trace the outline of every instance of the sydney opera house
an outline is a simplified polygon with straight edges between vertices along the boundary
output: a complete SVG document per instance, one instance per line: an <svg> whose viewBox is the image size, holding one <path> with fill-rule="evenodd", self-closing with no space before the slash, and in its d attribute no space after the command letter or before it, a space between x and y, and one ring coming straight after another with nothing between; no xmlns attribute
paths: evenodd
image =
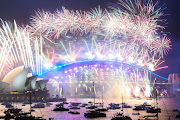
<svg viewBox="0 0 180 120"><path fill-rule="evenodd" d="M15 101L19 102L24 101L29 101L30 95L32 101L44 101L49 100L50 96L49 92L46 88L46 83L49 81L42 78L38 78L38 76L36 75L32 76L32 73L30 73L30 68L26 68L25 70L24 66L20 66L10 71L0 82L0 101Z"/></svg>

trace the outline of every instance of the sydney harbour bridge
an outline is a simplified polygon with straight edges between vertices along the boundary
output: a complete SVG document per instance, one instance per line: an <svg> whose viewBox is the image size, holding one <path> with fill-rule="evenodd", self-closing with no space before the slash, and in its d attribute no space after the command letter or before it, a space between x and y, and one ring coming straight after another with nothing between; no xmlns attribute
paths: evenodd
<svg viewBox="0 0 180 120"><path fill-rule="evenodd" d="M149 70L133 65L125 63L114 61L106 61L93 60L89 61L81 61L73 63L56 65L53 69L43 74L44 79L49 77L49 82L48 86L51 86L50 89L60 96L75 97L93 97L94 90L95 92L100 98L103 91L104 96L117 98L123 96L127 98L136 97L134 98L147 97L153 97L152 93L151 93L154 88L158 88L159 95L164 95L164 97L169 97L172 93L172 89L173 83L169 82L167 78L161 76L154 73ZM93 81L95 84L95 89L93 86Z"/></svg>

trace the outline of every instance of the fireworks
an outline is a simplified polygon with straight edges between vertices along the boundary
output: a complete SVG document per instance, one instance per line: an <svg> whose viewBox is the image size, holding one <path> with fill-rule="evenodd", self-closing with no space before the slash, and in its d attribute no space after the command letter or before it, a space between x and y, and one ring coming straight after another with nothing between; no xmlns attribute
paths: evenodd
<svg viewBox="0 0 180 120"><path fill-rule="evenodd" d="M87 40L86 37L86 45L80 46L81 50L80 50L75 54L69 54L66 50L67 59L72 59L69 61L73 61L82 50L88 50L81 53L88 55L92 59L97 55L101 59L107 58L106 54L108 53L110 57L112 52L116 58L118 56L123 59L129 57L130 61L138 63L138 61L148 62L152 63L156 65L155 59L159 59L159 57L163 57L170 49L170 40L164 35L158 33L163 27L157 24L159 19L162 14L156 7L157 2L154 6L150 0L147 4L142 4L139 0L135 1L135 5L131 2L125 1L120 0L120 6L123 10L116 8L110 11L97 8L93 9L90 11L78 11L68 10L63 7L61 11L57 10L57 11L53 13L42 11L37 11L35 16L32 17L31 25L34 30L34 34L41 35L46 38L51 39L52 43L54 38L58 39L62 37L62 36L66 37L70 33L75 36L91 36L91 39ZM88 49L89 45L89 41L93 41L90 43L94 43L92 47L96 49L97 53L93 54L93 52ZM70 44L71 41L67 42L66 44ZM120 54L121 56L117 55Z"/></svg>
<svg viewBox="0 0 180 120"><path fill-rule="evenodd" d="M0 30L0 47L1 45L0 54L1 59L0 64L1 68L0 71L0 75L2 76L6 75L9 71L18 66L23 65L26 67L24 68L31 67L32 72L37 74L42 73L41 57L42 53L42 46L40 45L43 39L37 40L37 38L32 37L29 31L28 32L28 27L22 28L17 27L15 20L13 25L2 21L2 27Z"/></svg>

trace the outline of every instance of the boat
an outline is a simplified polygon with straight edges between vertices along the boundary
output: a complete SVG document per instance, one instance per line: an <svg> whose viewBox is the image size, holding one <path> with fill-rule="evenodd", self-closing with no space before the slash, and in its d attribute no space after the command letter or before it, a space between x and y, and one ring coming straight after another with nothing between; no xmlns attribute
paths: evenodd
<svg viewBox="0 0 180 120"><path fill-rule="evenodd" d="M80 107L74 106L73 106L68 109L80 109Z"/></svg>
<svg viewBox="0 0 180 120"><path fill-rule="evenodd" d="M46 106L50 107L48 106L53 105L52 103L48 102L46 102Z"/></svg>
<svg viewBox="0 0 180 120"><path fill-rule="evenodd" d="M152 98L147 98L147 100L152 100Z"/></svg>
<svg viewBox="0 0 180 120"><path fill-rule="evenodd" d="M26 101L24 102L22 103L24 104L32 104L32 102Z"/></svg>
<svg viewBox="0 0 180 120"><path fill-rule="evenodd" d="M113 118L110 120L133 120L128 116L124 116L123 113L119 113L115 114Z"/></svg>
<svg viewBox="0 0 180 120"><path fill-rule="evenodd" d="M158 117L158 114L154 115L147 115L142 117L146 120L159 120L157 119L159 118L156 119L156 117ZM155 117L155 118L154 119L154 117ZM152 118L153 119L151 119L151 118Z"/></svg>
<svg viewBox="0 0 180 120"><path fill-rule="evenodd" d="M31 112L26 112L22 111L13 115L17 116L15 117L19 116L24 115L31 115Z"/></svg>
<svg viewBox="0 0 180 120"><path fill-rule="evenodd" d="M128 105L123 105L122 108L132 108L132 106Z"/></svg>
<svg viewBox="0 0 180 120"><path fill-rule="evenodd" d="M111 106L107 108L110 109L112 109L113 110L122 108L118 106L121 104L110 103L109 105Z"/></svg>
<svg viewBox="0 0 180 120"><path fill-rule="evenodd" d="M70 104L68 102L64 101L63 100L63 104Z"/></svg>
<svg viewBox="0 0 180 120"><path fill-rule="evenodd" d="M111 103L110 102L109 106L119 106L121 104Z"/></svg>
<svg viewBox="0 0 180 120"><path fill-rule="evenodd" d="M74 114L81 114L77 111L70 111L67 113Z"/></svg>
<svg viewBox="0 0 180 120"><path fill-rule="evenodd" d="M140 115L140 113L138 112L136 113L132 113L132 115Z"/></svg>
<svg viewBox="0 0 180 120"><path fill-rule="evenodd" d="M94 104L102 105L104 103L102 102L103 103L98 102Z"/></svg>
<svg viewBox="0 0 180 120"><path fill-rule="evenodd" d="M15 120L45 120L47 119L43 119L42 117L37 117L30 115L21 115L16 117L15 116Z"/></svg>
<svg viewBox="0 0 180 120"><path fill-rule="evenodd" d="M98 111L102 111L104 112L108 111L108 108L98 108L94 110Z"/></svg>
<svg viewBox="0 0 180 120"><path fill-rule="evenodd" d="M84 112L84 117L89 118L93 118L102 117L106 117L106 114L105 113L101 113L100 111L91 110L93 111L89 111L85 113Z"/></svg>
<svg viewBox="0 0 180 120"><path fill-rule="evenodd" d="M138 105L140 106L134 106L136 107L132 109L137 111L141 110L147 110L148 107L147 107L143 105Z"/></svg>
<svg viewBox="0 0 180 120"><path fill-rule="evenodd" d="M5 105L9 103L10 102L6 102L4 100L1 104L1 105Z"/></svg>
<svg viewBox="0 0 180 120"><path fill-rule="evenodd" d="M91 106L86 107L86 109L94 109L98 107L93 105Z"/></svg>
<svg viewBox="0 0 180 120"><path fill-rule="evenodd" d="M69 111L69 109L67 108L62 107L64 106L61 106L54 108L53 111Z"/></svg>
<svg viewBox="0 0 180 120"><path fill-rule="evenodd" d="M103 108L103 104L104 106L103 101L103 91L102 93L102 103L98 103L101 105L101 108L97 108L96 111L104 111L102 112L108 111L108 108Z"/></svg>
<svg viewBox="0 0 180 120"><path fill-rule="evenodd" d="M152 105L147 104L147 102L144 102L142 105L134 106L135 108L132 109L134 110L138 110L136 111L141 110L146 110Z"/></svg>
<svg viewBox="0 0 180 120"><path fill-rule="evenodd" d="M147 109L147 113L161 113L161 109L159 108L151 107Z"/></svg>
<svg viewBox="0 0 180 120"><path fill-rule="evenodd" d="M173 112L180 112L180 109L174 109Z"/></svg>
<svg viewBox="0 0 180 120"><path fill-rule="evenodd" d="M9 112L5 112L5 115L4 116L0 116L0 119L9 120L10 119L14 119L15 116L10 114Z"/></svg>
<svg viewBox="0 0 180 120"><path fill-rule="evenodd" d="M63 106L65 104L61 103L56 104L57 108L59 106Z"/></svg>
<svg viewBox="0 0 180 120"><path fill-rule="evenodd" d="M31 107L34 108L45 108L45 107L44 103L38 103L33 106Z"/></svg>
<svg viewBox="0 0 180 120"><path fill-rule="evenodd" d="M84 113L84 117L89 118L93 118L102 117L106 117L106 114L104 113L99 112L101 111L96 111L94 107L94 110L86 111L88 112ZM95 93L94 88L93 90L94 94L94 105L93 105L95 108ZM94 85L94 81L93 84L93 88L95 87Z"/></svg>
<svg viewBox="0 0 180 120"><path fill-rule="evenodd" d="M123 103L122 106L122 108L132 108L132 106L128 105L125 103Z"/></svg>
<svg viewBox="0 0 180 120"><path fill-rule="evenodd" d="M88 104L87 103L83 103L80 107L86 107Z"/></svg>
<svg viewBox="0 0 180 120"><path fill-rule="evenodd" d="M108 109L115 110L116 109L120 109L122 107L114 106L110 106L112 107L108 107Z"/></svg>
<svg viewBox="0 0 180 120"><path fill-rule="evenodd" d="M180 118L180 111L178 115L176 115L176 118Z"/></svg>
<svg viewBox="0 0 180 120"><path fill-rule="evenodd" d="M10 103L8 103L4 106L7 108L13 108L14 106Z"/></svg>
<svg viewBox="0 0 180 120"><path fill-rule="evenodd" d="M82 103L74 102L73 102L72 101L71 106L78 106Z"/></svg>
<svg viewBox="0 0 180 120"><path fill-rule="evenodd" d="M30 112L34 112L36 110L32 109L31 108Z"/></svg>
<svg viewBox="0 0 180 120"><path fill-rule="evenodd" d="M5 111L3 112L6 113L7 112L15 114L20 113L18 112L22 111L22 109L16 108L10 108Z"/></svg>
<svg viewBox="0 0 180 120"><path fill-rule="evenodd" d="M116 106L112 106L108 107L108 109L115 110L116 109L120 109L122 107Z"/></svg>
<svg viewBox="0 0 180 120"><path fill-rule="evenodd" d="M122 111L121 109L122 113L119 112L114 115L114 117L110 120L132 120L129 116L125 116L123 113L123 103L124 105L123 100L123 94L122 97Z"/></svg>
<svg viewBox="0 0 180 120"><path fill-rule="evenodd" d="M144 102L143 105L146 106L152 106L150 105L146 102Z"/></svg>
<svg viewBox="0 0 180 120"><path fill-rule="evenodd" d="M53 102L61 102L66 101L66 98L62 97L64 98L60 97L55 97L57 98L50 98L46 101Z"/></svg>
<svg viewBox="0 0 180 120"><path fill-rule="evenodd" d="M90 104L94 102L89 101L88 103Z"/></svg>
<svg viewBox="0 0 180 120"><path fill-rule="evenodd" d="M23 103L22 106L26 106L27 105Z"/></svg>

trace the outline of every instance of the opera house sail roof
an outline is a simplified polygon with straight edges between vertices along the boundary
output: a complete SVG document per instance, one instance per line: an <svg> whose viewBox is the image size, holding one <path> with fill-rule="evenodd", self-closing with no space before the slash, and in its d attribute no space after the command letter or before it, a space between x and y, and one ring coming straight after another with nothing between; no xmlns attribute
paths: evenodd
<svg viewBox="0 0 180 120"><path fill-rule="evenodd" d="M27 76L30 70L30 68L26 68L28 69L25 69L17 75L16 76L12 81L12 85L11 83L12 87L12 88L16 88L14 89L19 92L23 92L25 88L25 84Z"/></svg>
<svg viewBox="0 0 180 120"><path fill-rule="evenodd" d="M46 83L49 81L47 80L43 80L43 78L38 78L38 76L36 75L32 76L32 73L28 73L30 72L30 68L24 68L24 66L19 66L12 70L6 75L2 81L0 81L0 90L1 94L3 92L12 92L10 91L24 92L30 90L40 89L43 90L46 85Z"/></svg>
<svg viewBox="0 0 180 120"><path fill-rule="evenodd" d="M32 77L27 78L25 85L25 90L27 91L28 90L32 90L36 89L36 81L38 76L36 75L34 76L30 76Z"/></svg>
<svg viewBox="0 0 180 120"><path fill-rule="evenodd" d="M12 81L16 76L18 74L24 70L24 66L21 66L17 67L12 70L6 75L2 81L3 82L7 82L5 83L11 84Z"/></svg>
<svg viewBox="0 0 180 120"><path fill-rule="evenodd" d="M2 92L9 84L4 82L0 81L0 92Z"/></svg>

